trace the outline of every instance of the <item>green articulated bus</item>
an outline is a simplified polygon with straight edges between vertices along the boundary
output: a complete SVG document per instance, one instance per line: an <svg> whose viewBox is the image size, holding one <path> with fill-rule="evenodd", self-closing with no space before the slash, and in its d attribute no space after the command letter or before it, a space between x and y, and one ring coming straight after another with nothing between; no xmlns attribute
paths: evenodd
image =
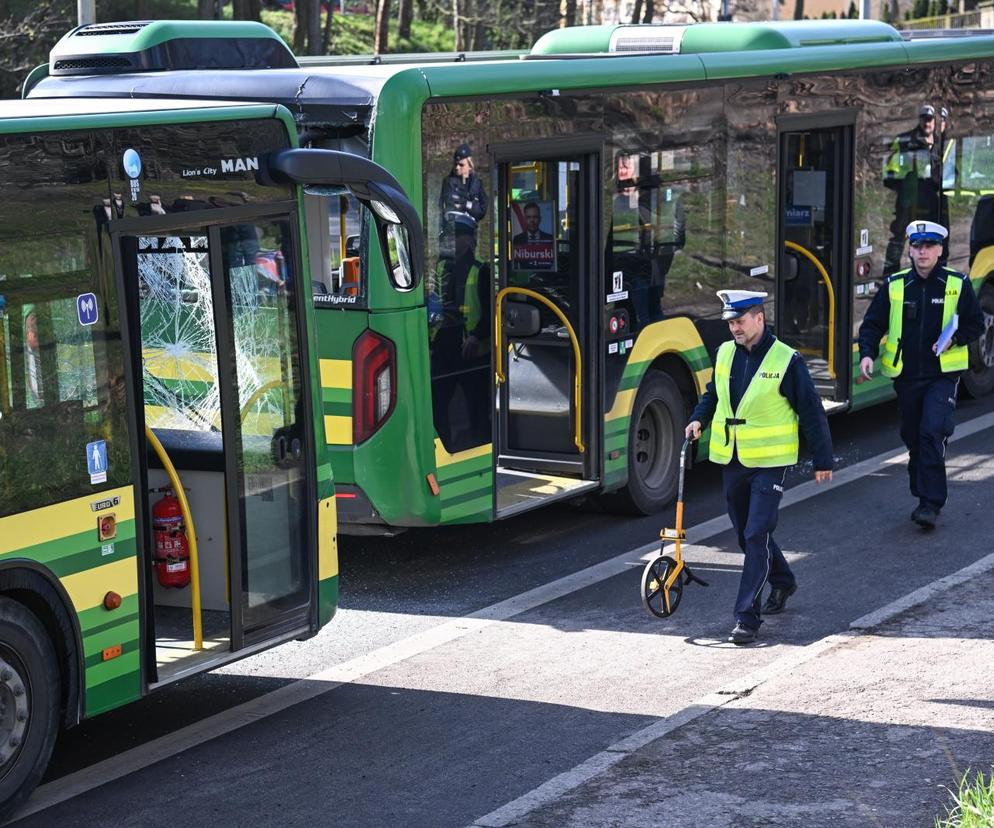
<svg viewBox="0 0 994 828"><path fill-rule="evenodd" d="M0 818L24 800L44 773L58 730L137 699L161 686L282 642L312 636L334 615L338 594L336 500L323 414L308 265L302 185L347 195L368 207L383 247L375 254L411 259L422 238L415 211L391 176L364 157L299 147L293 118L278 104L76 99L4 102L0 129Z"/></svg>
<svg viewBox="0 0 994 828"><path fill-rule="evenodd" d="M673 497L683 423L711 375L716 346L728 336L714 291L723 288L765 289L776 335L804 354L828 411L854 410L892 396L887 379L857 384L855 331L885 275L907 265L903 228L914 218L936 219L952 227L945 261L972 276L987 316L987 333L972 350L964 387L975 396L994 387L994 38L990 33L902 33L872 20L765 23L590 27L552 31L523 54L298 59L270 66L247 55L241 67L205 68L218 42L243 36L245 24L143 23L83 27L67 35L25 85L30 99L80 96L217 97L283 103L292 111L301 144L362 155L390 170L418 206L423 220L424 288L411 291L380 258L362 256L374 237L367 212L345 197L317 194L306 203L311 258L316 262L314 306L324 425L342 532L393 532L402 527L490 521L586 492L635 513L656 512Z"/></svg>

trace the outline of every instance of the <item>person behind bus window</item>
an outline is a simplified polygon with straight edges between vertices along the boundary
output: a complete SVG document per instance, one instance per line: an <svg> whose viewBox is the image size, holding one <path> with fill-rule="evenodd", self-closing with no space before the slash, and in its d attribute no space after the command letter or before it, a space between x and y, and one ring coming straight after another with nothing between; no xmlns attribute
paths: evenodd
<svg viewBox="0 0 994 828"><path fill-rule="evenodd" d="M454 242L454 221L461 216L470 219L474 228L485 217L487 209L487 197L482 182L476 174L470 146L463 142L456 149L453 156L453 165L449 175L443 179L439 198L440 226L440 247L443 255L450 255Z"/></svg>
<svg viewBox="0 0 994 828"><path fill-rule="evenodd" d="M43 385L40 346L38 331L38 318L36 312L32 311L27 314L24 323L25 353L25 378L26 404L28 408L35 408L43 405Z"/></svg>
<svg viewBox="0 0 994 828"><path fill-rule="evenodd" d="M919 109L918 122L915 127L898 135L892 143L884 167L884 185L895 191L895 215L890 227L890 237L885 254L884 275L900 269L905 242L905 229L908 223L917 219L939 221L941 217L940 197L942 181L942 135L937 129L935 106L924 104Z"/></svg>
<svg viewBox="0 0 994 828"><path fill-rule="evenodd" d="M467 215L454 221L455 255L440 259L434 275L428 279L429 307L435 310L429 314L433 407L436 430L449 451L482 444L490 440L490 330L492 290L490 268L476 257L476 226Z"/></svg>
<svg viewBox="0 0 994 828"><path fill-rule="evenodd" d="M663 318L662 303L667 276L677 251L683 248L686 240L686 221L680 193L670 186L664 186L659 176L654 174L644 178L639 175L640 156L623 152L616 157L616 188L612 206L612 225L610 233L610 249L615 257L609 271L621 271L635 311L636 330Z"/></svg>

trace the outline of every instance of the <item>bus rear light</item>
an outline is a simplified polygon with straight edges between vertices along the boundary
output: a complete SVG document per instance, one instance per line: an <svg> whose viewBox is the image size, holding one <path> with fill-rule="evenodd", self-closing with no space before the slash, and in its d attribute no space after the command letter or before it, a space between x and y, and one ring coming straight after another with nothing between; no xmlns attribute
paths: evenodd
<svg viewBox="0 0 994 828"><path fill-rule="evenodd" d="M377 431L391 414L396 402L396 353L394 344L389 340L367 329L358 339L353 349L353 444L363 443Z"/></svg>

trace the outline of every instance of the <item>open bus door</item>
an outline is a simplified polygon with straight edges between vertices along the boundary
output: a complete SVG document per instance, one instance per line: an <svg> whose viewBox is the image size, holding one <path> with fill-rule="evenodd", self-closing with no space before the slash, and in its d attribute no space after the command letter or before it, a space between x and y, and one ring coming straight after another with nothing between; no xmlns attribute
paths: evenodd
<svg viewBox="0 0 994 828"><path fill-rule="evenodd" d="M307 296L298 200L219 206L222 192L214 200L179 211L110 221L129 361L126 372L137 469L138 537L144 564L145 673L149 686L171 681L287 639L305 637L317 630L318 528L315 436L306 311ZM370 208L384 260L407 270L407 280L416 283L420 226L415 212L392 177L366 159L325 150L287 150L270 156L268 173L273 180L305 184L305 190L349 192ZM172 527L181 520L186 524L185 538ZM188 568L190 584L177 574Z"/></svg>
<svg viewBox="0 0 994 828"><path fill-rule="evenodd" d="M536 158L522 151L499 157L499 277L495 321L495 373L498 386L495 437L496 514L501 517L598 487L600 434L594 428L599 419L599 351L595 344L600 279L597 267L597 154L578 152Z"/></svg>
<svg viewBox="0 0 994 828"><path fill-rule="evenodd" d="M802 353L827 412L849 407L852 363L851 329L851 297L853 254L851 225L852 190L853 124L832 116L786 116L780 119L779 152L779 198L776 336Z"/></svg>

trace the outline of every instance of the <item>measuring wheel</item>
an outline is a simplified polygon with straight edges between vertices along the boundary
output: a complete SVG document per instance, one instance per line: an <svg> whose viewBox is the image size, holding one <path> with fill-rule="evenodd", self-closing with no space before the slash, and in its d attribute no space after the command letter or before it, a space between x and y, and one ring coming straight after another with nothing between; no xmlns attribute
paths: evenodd
<svg viewBox="0 0 994 828"><path fill-rule="evenodd" d="M641 593L643 606L653 615L660 618L666 618L675 612L681 600L684 588L684 579L680 573L668 590L668 599L664 585L666 581L677 567L677 563L672 557L660 555L647 563L642 574Z"/></svg>

